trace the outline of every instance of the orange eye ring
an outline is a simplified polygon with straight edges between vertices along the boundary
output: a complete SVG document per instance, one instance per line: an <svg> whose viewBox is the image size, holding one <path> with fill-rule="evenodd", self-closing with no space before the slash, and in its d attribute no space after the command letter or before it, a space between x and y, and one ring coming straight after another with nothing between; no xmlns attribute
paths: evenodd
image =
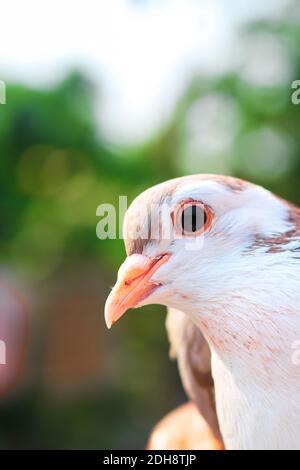
<svg viewBox="0 0 300 470"><path fill-rule="evenodd" d="M199 201L188 199L183 201L176 207L171 216L174 227L177 234L181 236L195 237L200 235L209 229L212 223L214 216L212 210L206 205Z"/></svg>

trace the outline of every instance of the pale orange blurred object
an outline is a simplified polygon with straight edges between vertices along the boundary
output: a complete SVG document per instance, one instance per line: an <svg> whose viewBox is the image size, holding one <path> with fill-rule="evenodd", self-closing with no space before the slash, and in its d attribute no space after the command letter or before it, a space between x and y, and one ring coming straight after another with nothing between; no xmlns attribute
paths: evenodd
<svg viewBox="0 0 300 470"><path fill-rule="evenodd" d="M150 436L147 446L147 450L224 450L223 442L217 437L200 413L194 403L189 402L180 406L166 415L154 428Z"/></svg>

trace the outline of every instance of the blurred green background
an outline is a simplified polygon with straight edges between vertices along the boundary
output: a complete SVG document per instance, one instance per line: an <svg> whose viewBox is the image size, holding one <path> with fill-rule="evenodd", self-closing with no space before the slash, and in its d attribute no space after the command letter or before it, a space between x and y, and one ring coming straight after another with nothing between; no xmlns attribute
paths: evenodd
<svg viewBox="0 0 300 470"><path fill-rule="evenodd" d="M266 14L257 5L255 17L246 14L236 28L234 48L225 51L232 58L240 57L228 69L211 71L203 65L191 67L184 83L172 104L162 102L159 109L166 109L163 119L141 137L129 141L113 136L114 120L110 122L110 135L98 120L105 94L100 78L77 64L48 86L31 85L6 68L7 61L0 61L0 78L6 81L6 105L0 105L0 339L7 341L7 365L0 365L0 448L144 448L151 427L165 414L185 400L175 365L168 360L168 345L164 326L165 308L148 306L131 312L108 333L104 324L103 306L125 254L122 240L99 240L96 236L96 207L103 202L118 205L119 195L127 195L129 202L144 189L154 184L181 175L200 172L228 174L251 180L300 205L300 107L291 102L292 82L300 78L300 10L297 2L274 2L274 10ZM149 2L124 2L132 12L149 8ZM157 16L167 2L154 2ZM139 83L145 97L151 91ZM167 22L163 26L166 36L170 26ZM210 2L200 2L200 11ZM192 8L192 2L186 2L184 8ZM159 61L154 74L160 74ZM129 106L127 120L132 120ZM188 68L183 60L181 70ZM19 66L26 69L26 61Z"/></svg>

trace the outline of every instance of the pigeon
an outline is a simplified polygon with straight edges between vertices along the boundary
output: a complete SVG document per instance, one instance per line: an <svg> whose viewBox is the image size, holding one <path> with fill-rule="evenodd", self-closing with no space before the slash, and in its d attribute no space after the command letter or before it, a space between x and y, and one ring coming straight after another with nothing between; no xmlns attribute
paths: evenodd
<svg viewBox="0 0 300 470"><path fill-rule="evenodd" d="M300 371L297 353L300 337L300 209L260 186L233 177L201 174L177 178L152 187L138 196L130 206L125 216L123 229L127 258L119 269L117 281L105 304L105 320L109 328L129 309L151 304L162 304L168 307L167 326L174 355L176 355L183 384L190 398L216 433L220 432L226 450L238 449L300 449Z"/></svg>

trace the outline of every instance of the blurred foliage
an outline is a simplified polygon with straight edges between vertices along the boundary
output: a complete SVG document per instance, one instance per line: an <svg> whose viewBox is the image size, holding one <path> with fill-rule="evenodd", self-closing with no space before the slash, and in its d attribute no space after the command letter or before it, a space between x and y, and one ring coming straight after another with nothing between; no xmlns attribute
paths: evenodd
<svg viewBox="0 0 300 470"><path fill-rule="evenodd" d="M103 202L118 205L118 195L127 195L129 202L146 187L185 173L215 172L232 174L261 184L300 205L300 107L291 103L291 82L300 78L300 26L288 16L269 23L258 22L241 32L241 41L251 45L258 38L274 49L274 55L266 58L269 65L281 70L286 65L286 79L265 82L260 76L252 78L246 56L245 67L217 77L195 76L176 106L170 120L154 135L141 145L130 148L118 147L107 142L96 126L93 106L94 98L93 84L76 71L51 90L30 89L24 86L9 84L7 90L7 104L0 107L0 202L1 206L0 249L0 264L25 281L39 299L32 329L31 362L27 385L0 403L0 447L62 447L109 448L143 446L150 427L166 412L183 399L175 366L168 362L168 347L164 330L162 308L150 307L130 315L108 335L102 317L103 304L118 267L124 256L123 240L98 240L95 233L97 221L96 207ZM93 308L99 317L99 341L103 342L102 363L95 375L95 380L78 393L55 393L45 379L45 345L48 329L43 322L46 317L50 299L57 285L65 286L68 272L76 273L79 285L90 282L91 278L81 274L85 265L94 266L93 281L99 282L99 295L91 308L82 307L82 315L88 319ZM265 64L256 62L257 70ZM75 358L81 352L74 349Z"/></svg>

